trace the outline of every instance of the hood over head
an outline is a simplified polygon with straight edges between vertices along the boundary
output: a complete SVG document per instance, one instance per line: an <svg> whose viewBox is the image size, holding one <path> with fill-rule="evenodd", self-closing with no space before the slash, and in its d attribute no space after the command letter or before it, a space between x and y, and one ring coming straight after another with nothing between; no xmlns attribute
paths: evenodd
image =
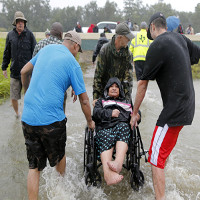
<svg viewBox="0 0 200 200"><path fill-rule="evenodd" d="M104 89L104 96L105 98L109 98L108 94L108 90L112 84L113 85L115 83L118 85L119 89L119 99L125 99L125 96L122 83L121 82L117 77L113 77L109 79Z"/></svg>

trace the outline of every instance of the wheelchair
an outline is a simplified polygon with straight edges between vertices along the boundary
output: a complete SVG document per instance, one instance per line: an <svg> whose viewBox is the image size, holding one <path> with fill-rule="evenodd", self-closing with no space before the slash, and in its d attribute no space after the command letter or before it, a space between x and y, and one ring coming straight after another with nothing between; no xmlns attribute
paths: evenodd
<svg viewBox="0 0 200 200"><path fill-rule="evenodd" d="M133 190L138 191L140 187L142 187L144 183L144 176L141 170L140 169L140 159L141 159L143 155L145 158L145 162L147 162L146 153L149 151L145 151L143 145L139 129L139 127L135 127L133 128L135 129L131 130L130 137L128 145L128 152L127 150L125 161L123 165L124 168L131 171L130 183ZM89 130L87 126L85 130L84 152L84 172L85 184L88 186L93 186L100 187L102 181L101 176L98 170L102 163L97 160L97 154L95 140L95 131L93 131ZM114 159L115 157L115 152L114 150L113 157Z"/></svg>

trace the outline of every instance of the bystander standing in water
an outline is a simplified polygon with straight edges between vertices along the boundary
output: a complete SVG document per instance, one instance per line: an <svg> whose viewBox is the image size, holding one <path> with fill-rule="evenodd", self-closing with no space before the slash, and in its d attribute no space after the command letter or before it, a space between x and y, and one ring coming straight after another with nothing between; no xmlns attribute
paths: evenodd
<svg viewBox="0 0 200 200"><path fill-rule="evenodd" d="M133 74L133 68L132 63L131 65L132 59L131 54L128 48L128 42L134 38L134 36L131 32L127 24L125 23L122 23L118 24L115 30L116 31L110 42L109 42L102 47L98 57L98 59L95 71L93 86L93 105L94 105L98 98L102 97L103 92L107 82L111 77L117 77L121 82L124 88L125 95L126 99L131 99L132 88Z"/></svg>
<svg viewBox="0 0 200 200"><path fill-rule="evenodd" d="M67 120L63 110L64 94L70 85L75 90L75 94L79 96L81 107L87 121L88 128L94 129L94 123L91 117L91 110L88 96L86 91L81 68L75 58L78 52L82 52L81 47L81 39L77 32L73 31L69 31L65 35L62 45L58 44L54 44L48 45L40 50L35 57L30 60L21 71L22 77L22 84L26 87L28 74L31 68L33 68L32 78L29 86L24 98L24 107L22 117L22 127L24 135L27 152L27 156L29 163L28 181L27 182L29 199L37 199L38 196L40 172L46 167L47 158L48 159L51 167L55 166L57 171L63 176L65 172L66 162L65 150L66 140L66 124Z"/></svg>
<svg viewBox="0 0 200 200"><path fill-rule="evenodd" d="M15 14L13 23L11 24L14 26L13 30L9 32L6 39L6 43L4 52L3 56L2 69L4 77L7 78L7 69L10 62L11 60L10 71L11 71L10 76L11 77L10 84L10 96L12 104L13 107L17 118L21 115L18 109L18 100L21 99L21 88L22 90L21 77L20 72L22 68L32 57L33 52L36 44L36 40L33 34L26 26L27 21L24 15L21 11L17 11Z"/></svg>
<svg viewBox="0 0 200 200"><path fill-rule="evenodd" d="M149 39L154 40L154 41L150 46L146 56L146 61L141 79L138 82L137 91L131 121L131 127L137 126L137 113L146 93L149 80L156 80L160 90L163 103L163 109L157 121L149 150L149 155L148 160L152 166L152 174L156 200L165 200L165 174L164 170L166 163L168 157L176 144L177 139L183 126L192 124L195 108L195 97L191 69L191 64L199 63L200 55L200 48L194 44L185 36L174 32L167 32L166 19L162 13L158 12L153 15L150 19L147 35Z"/></svg>

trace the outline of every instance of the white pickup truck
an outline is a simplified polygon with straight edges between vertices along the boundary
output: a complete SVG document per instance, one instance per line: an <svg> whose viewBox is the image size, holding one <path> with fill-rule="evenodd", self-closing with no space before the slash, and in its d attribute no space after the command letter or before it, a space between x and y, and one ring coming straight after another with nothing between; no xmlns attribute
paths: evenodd
<svg viewBox="0 0 200 200"><path fill-rule="evenodd" d="M115 29L117 25L117 23L115 22L107 21L103 21L98 23L97 24L97 25L99 29L99 33L105 32L104 31L104 27L108 27L112 32L113 33L115 33ZM82 27L82 29L83 33L87 33L89 27Z"/></svg>

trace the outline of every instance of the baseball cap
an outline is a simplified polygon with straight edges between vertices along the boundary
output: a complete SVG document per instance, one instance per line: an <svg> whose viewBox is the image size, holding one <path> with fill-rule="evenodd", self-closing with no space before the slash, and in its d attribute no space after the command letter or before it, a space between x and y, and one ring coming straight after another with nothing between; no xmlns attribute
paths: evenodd
<svg viewBox="0 0 200 200"><path fill-rule="evenodd" d="M160 12L158 12L153 15L151 17L149 21L149 24L147 34L148 39L153 40L153 38L151 36L150 30L150 26L152 22L153 21L158 18L162 18L166 20L165 16L163 16L165 15Z"/></svg>
<svg viewBox="0 0 200 200"><path fill-rule="evenodd" d="M50 33L51 35L56 36L58 34L64 33L63 32L63 28L62 24L58 22L54 22L51 27Z"/></svg>
<svg viewBox="0 0 200 200"><path fill-rule="evenodd" d="M121 23L120 23L117 25L115 30L116 34L120 35L124 35L125 36L130 40L131 40L135 37L134 36L131 32L128 26L125 22Z"/></svg>
<svg viewBox="0 0 200 200"><path fill-rule="evenodd" d="M65 40L70 40L76 43L80 46L79 52L82 52L81 45L81 39L79 35L76 31L69 31L65 34L64 39Z"/></svg>
<svg viewBox="0 0 200 200"><path fill-rule="evenodd" d="M142 23L141 21L140 28L142 29L146 29L147 28L147 24L144 20Z"/></svg>

